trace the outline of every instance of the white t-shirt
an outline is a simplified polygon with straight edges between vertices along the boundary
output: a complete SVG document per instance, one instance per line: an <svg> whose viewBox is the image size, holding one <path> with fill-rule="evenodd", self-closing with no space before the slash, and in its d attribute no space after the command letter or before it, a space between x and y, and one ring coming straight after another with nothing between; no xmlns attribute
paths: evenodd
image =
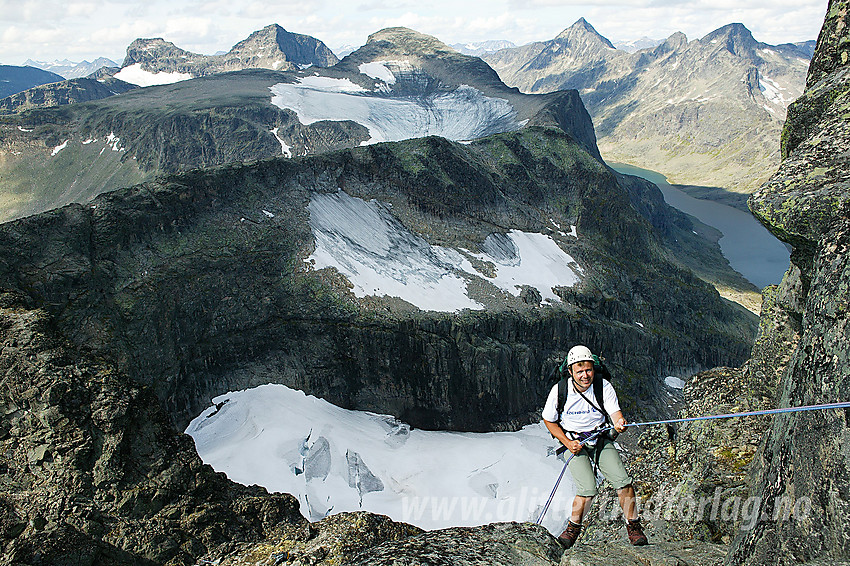
<svg viewBox="0 0 850 566"><path fill-rule="evenodd" d="M587 401L588 399L593 405L597 404L594 394L592 384L583 394L586 400L576 391L574 384L571 377L567 377L566 384L568 389L568 393L561 417L560 424L565 431L578 432L584 432L593 430L605 424L605 417ZM610 416L620 410L616 392L613 387L608 381L603 379L602 389L604 404L604 408ZM542 418L550 422L557 422L558 384L556 383L552 388L542 412Z"/></svg>

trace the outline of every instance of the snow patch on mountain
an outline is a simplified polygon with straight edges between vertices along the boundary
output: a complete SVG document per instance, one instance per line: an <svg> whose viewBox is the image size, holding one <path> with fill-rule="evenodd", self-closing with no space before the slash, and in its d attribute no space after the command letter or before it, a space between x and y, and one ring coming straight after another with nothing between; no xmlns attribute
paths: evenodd
<svg viewBox="0 0 850 566"><path fill-rule="evenodd" d="M302 512L309 520L318 520L332 513L367 510L428 529L478 525L499 521L535 521L546 500L550 486L563 464L548 450L554 442L542 424L529 425L514 433L460 433L416 430L391 416L342 409L325 401L281 385L265 385L249 390L229 393L213 398L213 404L191 422L185 432L192 436L202 460L232 480L247 485L258 484L273 492L291 493L299 500ZM554 534L562 531L575 488L567 474L543 523Z"/></svg>
<svg viewBox="0 0 850 566"><path fill-rule="evenodd" d="M358 68L361 74L365 74L371 78L382 81L388 84L395 84L397 78L387 66L388 61L375 61L373 62L360 64Z"/></svg>
<svg viewBox="0 0 850 566"><path fill-rule="evenodd" d="M550 236L513 230L506 234L493 233L486 238L479 253L431 245L405 228L391 213L387 206L375 201L367 202L340 191L332 194L313 194L309 205L310 223L316 242L316 250L306 261L316 269L334 267L351 282L355 296L385 296L398 297L424 310L452 312L466 308L480 310L484 306L468 296L467 282L472 278L482 278L516 297L521 293L523 286L535 287L539 291L543 302L560 302L552 288L577 284L584 271ZM477 271L470 259L477 259L494 267L495 276Z"/></svg>
<svg viewBox="0 0 850 566"><path fill-rule="evenodd" d="M307 260L317 269L333 266L352 282L354 295L360 298L369 295L399 297L424 310L452 312L466 308L479 310L484 306L466 296L466 279L458 275L445 256L420 237L411 233L392 216L385 206L373 201L369 203L340 191L334 194L314 194L309 205L310 222L316 241L316 250Z"/></svg>
<svg viewBox="0 0 850 566"><path fill-rule="evenodd" d="M481 91L464 84L449 92L441 92L419 97L392 98L384 88L375 94L348 80L317 76L302 77L295 83L279 83L271 87L272 103L280 108L294 111L302 124L307 125L323 120L342 121L351 120L369 129L371 143L402 140L435 135L454 140L474 139L495 133L518 130L524 124L516 120L516 111L507 100L485 96ZM379 75L377 67L365 67L369 72Z"/></svg>
<svg viewBox="0 0 850 566"><path fill-rule="evenodd" d="M113 77L125 82L137 85L143 87L174 83L194 78L191 74L187 73L171 72L173 73L163 72L153 73L142 69L141 63L137 63L123 68Z"/></svg>
<svg viewBox="0 0 850 566"><path fill-rule="evenodd" d="M765 76L761 76L759 79L759 88L765 98L769 101L787 110L788 105L796 98L792 96L786 97L782 92L788 90L781 86L775 81Z"/></svg>
<svg viewBox="0 0 850 566"><path fill-rule="evenodd" d="M496 278L487 278L494 284L515 296L519 295L523 286L534 286L541 294L543 301L560 302L559 298L553 291L553 287L560 286L569 287L579 282L579 276L584 272L572 257L565 253L551 237L538 233L528 233L513 229L507 234L491 234L485 240L484 245L485 253L472 255L480 260L493 262L496 267Z"/></svg>
<svg viewBox="0 0 850 566"><path fill-rule="evenodd" d="M65 140L63 143L55 147L52 151L51 156L55 156L61 151L67 147L68 143L69 140Z"/></svg>
<svg viewBox="0 0 850 566"><path fill-rule="evenodd" d="M280 144L282 149L282 155L285 157L290 158L292 157L291 148L279 135L279 129L280 128L276 127L269 131L271 132Z"/></svg>
<svg viewBox="0 0 850 566"><path fill-rule="evenodd" d="M107 146L111 147L112 151L121 151L125 148L120 147L120 138L113 133L115 132L110 132L106 139Z"/></svg>

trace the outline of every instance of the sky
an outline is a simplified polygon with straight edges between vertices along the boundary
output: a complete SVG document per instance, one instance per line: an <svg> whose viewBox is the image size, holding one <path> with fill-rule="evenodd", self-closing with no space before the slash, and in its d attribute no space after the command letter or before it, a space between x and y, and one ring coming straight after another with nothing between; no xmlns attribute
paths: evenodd
<svg viewBox="0 0 850 566"><path fill-rule="evenodd" d="M507 38L518 45L551 39L582 16L612 42L648 37L660 40L679 30L694 40L724 25L738 21L749 28L757 40L772 44L817 39L827 6L827 0L696 0L685 2L670 0L429 0L291 0L234 2L229 0L0 0L0 64L21 65L28 57L41 62L67 58L75 62L105 56L121 64L128 45L136 38L161 37L184 49L205 55L228 50L236 43L269 24L277 23L289 31L315 36L335 51L344 46L360 46L366 42L368 35L385 27L404 26L432 35L449 44Z"/></svg>

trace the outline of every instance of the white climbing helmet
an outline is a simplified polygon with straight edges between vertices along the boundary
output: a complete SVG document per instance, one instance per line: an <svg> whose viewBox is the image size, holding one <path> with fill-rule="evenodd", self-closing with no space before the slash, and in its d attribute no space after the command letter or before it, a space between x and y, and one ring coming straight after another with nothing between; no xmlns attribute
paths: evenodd
<svg viewBox="0 0 850 566"><path fill-rule="evenodd" d="M571 367L574 363L586 361L594 362L594 357L590 350L586 346L578 345L570 349L567 356L567 367Z"/></svg>

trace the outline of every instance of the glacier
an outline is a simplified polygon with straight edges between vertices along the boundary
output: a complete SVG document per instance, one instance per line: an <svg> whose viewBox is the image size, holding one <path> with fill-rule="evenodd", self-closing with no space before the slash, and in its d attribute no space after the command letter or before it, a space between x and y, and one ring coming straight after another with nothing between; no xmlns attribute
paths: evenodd
<svg viewBox="0 0 850 566"><path fill-rule="evenodd" d="M295 83L279 83L269 87L272 94L271 104L295 112L301 124L308 125L322 120L339 121L351 120L368 128L370 138L365 143L396 141L434 135L457 141L474 139L497 133L519 130L526 122L516 120L516 111L507 100L487 96L475 88L465 85L420 96L393 96L386 85L395 84L395 77L383 61L359 66L364 74L382 81L384 87L374 92L361 87L347 79L332 78L315 75L300 77Z"/></svg>
<svg viewBox="0 0 850 566"><path fill-rule="evenodd" d="M258 484L274 492L292 493L299 501L302 512L311 522L342 511L367 510L428 529L479 525L497 521L536 521L563 464L550 450L555 442L541 423L529 425L516 432L464 433L413 429L391 416L343 409L283 385L266 385L222 395L189 424L185 432L193 437L201 459L233 480L246 485ZM567 473L542 525L555 534L563 530L576 489Z"/></svg>
<svg viewBox="0 0 850 566"><path fill-rule="evenodd" d="M583 268L548 235L512 230L505 234L491 234L485 239L480 253L430 244L421 237L411 232L393 216L388 205L375 201L368 202L341 191L334 193L313 193L308 207L310 224L316 243L316 249L305 261L315 269L335 268L351 282L355 297L384 296L398 297L424 310L450 312L466 309L481 310L485 306L468 296L468 281L473 278L481 278L517 297L525 285L537 288L544 302L560 302L552 288L572 286L579 282ZM474 267L471 258L493 265L495 275L482 273Z"/></svg>

